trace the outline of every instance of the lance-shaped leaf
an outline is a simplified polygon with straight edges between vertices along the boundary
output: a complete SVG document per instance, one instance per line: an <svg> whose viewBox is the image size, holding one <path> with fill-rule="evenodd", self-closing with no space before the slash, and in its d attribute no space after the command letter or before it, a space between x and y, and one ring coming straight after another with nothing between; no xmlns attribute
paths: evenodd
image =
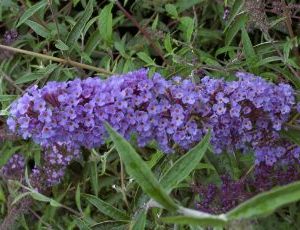
<svg viewBox="0 0 300 230"><path fill-rule="evenodd" d="M300 200L300 182L296 182L289 185L284 186L273 189L270 191L262 193L256 196L241 204L231 211L226 214L226 215L230 220L234 219L238 219L255 217L264 215L269 214L281 206L286 204Z"/></svg>
<svg viewBox="0 0 300 230"><path fill-rule="evenodd" d="M84 194L84 197L101 212L106 215L116 220L129 220L129 218L126 213L114 207L110 204L106 202L95 196L87 194Z"/></svg>
<svg viewBox="0 0 300 230"><path fill-rule="evenodd" d="M224 214L220 215L213 215L206 213L186 208L182 207L180 207L178 211L181 215L168 217L160 218L163 222L177 224L185 224L203 226L222 226L226 224L227 223L227 219L225 215Z"/></svg>
<svg viewBox="0 0 300 230"><path fill-rule="evenodd" d="M172 167L168 169L168 171L164 174L160 180L160 183L163 188L168 192L187 177L197 166L204 155L209 145L210 133L208 133L202 140L202 141L176 161Z"/></svg>
<svg viewBox="0 0 300 230"><path fill-rule="evenodd" d="M68 35L65 43L69 46L72 46L77 40L79 38L82 31L84 27L92 15L93 11L93 6L94 0L90 0L87 5L85 10L82 15L78 20L75 25L72 29Z"/></svg>
<svg viewBox="0 0 300 230"><path fill-rule="evenodd" d="M110 135L123 162L124 162L127 173L136 180L143 190L147 194L165 208L171 210L176 210L177 206L175 202L171 199L167 193L161 186L148 166L137 153L132 146L107 123L106 122L105 126Z"/></svg>

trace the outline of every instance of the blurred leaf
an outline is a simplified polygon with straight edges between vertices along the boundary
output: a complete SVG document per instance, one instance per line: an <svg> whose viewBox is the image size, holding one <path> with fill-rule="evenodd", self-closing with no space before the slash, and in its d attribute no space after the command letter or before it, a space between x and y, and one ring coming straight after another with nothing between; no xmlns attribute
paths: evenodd
<svg viewBox="0 0 300 230"><path fill-rule="evenodd" d="M287 130L281 130L281 134L285 137L289 139L291 141L300 146L300 131L295 129L294 130L291 124L291 127Z"/></svg>
<svg viewBox="0 0 300 230"><path fill-rule="evenodd" d="M48 38L50 34L50 31L46 28L43 26L39 24L34 21L28 20L26 20L25 23L26 24L38 35L45 38Z"/></svg>
<svg viewBox="0 0 300 230"><path fill-rule="evenodd" d="M43 1L40 1L26 10L22 16L20 17L19 22L18 22L16 27L18 27L24 23L24 22L38 11L47 5L47 1L45 0L41 0Z"/></svg>
<svg viewBox="0 0 300 230"><path fill-rule="evenodd" d="M190 42L191 40L192 35L194 30L194 20L190 17L183 17L181 18L180 19L180 24L179 28L183 33L184 40L187 42Z"/></svg>
<svg viewBox="0 0 300 230"><path fill-rule="evenodd" d="M209 145L210 133L209 133L202 139L200 143L199 143L187 153L185 154L176 161L161 178L160 181L161 186L167 191L170 192L174 187L185 179L196 167L197 166L204 155Z"/></svg>
<svg viewBox="0 0 300 230"><path fill-rule="evenodd" d="M92 55L91 54L95 49L100 42L101 40L101 35L99 30L97 30L92 33L92 34L89 38L84 48L85 53L87 53L88 55Z"/></svg>
<svg viewBox="0 0 300 230"><path fill-rule="evenodd" d="M245 13L241 13L243 14L238 15L235 19L231 25L225 33L225 43L227 46L231 43L233 39L240 30L243 26L244 27L248 18L247 14Z"/></svg>
<svg viewBox="0 0 300 230"><path fill-rule="evenodd" d="M36 80L39 80L46 77L50 74L57 68L57 64L49 64L49 65L45 67L40 69L37 71L33 73L30 73L26 74L15 81L16 84L21 84L29 82Z"/></svg>
<svg viewBox="0 0 300 230"><path fill-rule="evenodd" d="M283 61L281 57L279 56L270 56L272 57L268 57L256 62L253 66L256 67L263 66L271 62Z"/></svg>
<svg viewBox="0 0 300 230"><path fill-rule="evenodd" d="M234 0L234 3L230 11L230 16L228 20L228 22L225 28L224 32L226 32L228 30L232 23L239 14L243 8L245 1L246 0Z"/></svg>
<svg viewBox="0 0 300 230"><path fill-rule="evenodd" d="M6 101L10 101L14 100L19 96L15 95L0 95L0 101L2 102Z"/></svg>
<svg viewBox="0 0 300 230"><path fill-rule="evenodd" d="M178 1L174 1L176 2L176 6L177 6L179 10L177 11L182 12L189 9L197 4L199 4L206 1L207 0L188 0L190 1L184 0L176 0Z"/></svg>
<svg viewBox="0 0 300 230"><path fill-rule="evenodd" d="M94 0L89 0L89 1L81 17L79 18L74 26L68 35L65 43L71 48L78 39L85 25L88 21L92 15L93 11L93 6Z"/></svg>
<svg viewBox="0 0 300 230"><path fill-rule="evenodd" d="M116 132L106 123L106 128L109 133L122 160L126 168L127 173L136 180L138 184L142 187L143 191L165 208L171 210L176 210L177 206L174 201L170 198L166 192L160 185L158 181L155 177L151 171L149 167L136 152L132 146L120 135Z"/></svg>
<svg viewBox="0 0 300 230"><path fill-rule="evenodd" d="M219 56L218 55L230 52L233 52L237 50L239 48L232 46L224 46L226 47L222 47L218 49L215 53L215 57Z"/></svg>
<svg viewBox="0 0 300 230"><path fill-rule="evenodd" d="M173 4L167 4L166 3L165 8L168 14L174 18L174 19L178 18L178 13L175 5Z"/></svg>
<svg viewBox="0 0 300 230"><path fill-rule="evenodd" d="M55 44L55 47L59 49L60 50L64 51L69 50L68 44L67 46L63 41L59 40L57 40Z"/></svg>
<svg viewBox="0 0 300 230"><path fill-rule="evenodd" d="M90 171L91 183L94 194L94 195L98 196L98 189L99 185L98 178L98 173L97 162L93 161L95 162L89 162L90 166L89 167Z"/></svg>
<svg viewBox="0 0 300 230"><path fill-rule="evenodd" d="M78 183L76 190L75 197L75 201L77 208L80 212L82 212L81 203L81 195L80 186Z"/></svg>
<svg viewBox="0 0 300 230"><path fill-rule="evenodd" d="M182 224L186 225L187 224L191 225L206 226L222 226L226 224L227 222L225 215L212 215L198 211L190 209L184 208L180 208L180 212L184 215L179 216L175 216L167 217L160 218L163 222L177 224Z"/></svg>
<svg viewBox="0 0 300 230"><path fill-rule="evenodd" d="M173 53L173 50L171 40L170 34L168 33L165 38L164 41L164 46L168 53Z"/></svg>
<svg viewBox="0 0 300 230"><path fill-rule="evenodd" d="M250 59L256 55L251 41L249 37L245 27L242 27L242 38L243 48L246 58L246 59Z"/></svg>
<svg viewBox="0 0 300 230"><path fill-rule="evenodd" d="M80 218L75 218L74 220L76 224L79 228L81 230L90 230L93 229L89 227L88 223L83 220L79 219Z"/></svg>
<svg viewBox="0 0 300 230"><path fill-rule="evenodd" d="M283 205L300 200L300 182L296 182L291 184L273 189L267 192L262 193L256 196L241 204L226 214L230 220L250 218L261 216L264 216L271 213Z"/></svg>
<svg viewBox="0 0 300 230"><path fill-rule="evenodd" d="M151 155L151 159L148 161L147 162L148 165L150 169L154 167L159 161L159 160L165 156L161 151L157 151L157 152Z"/></svg>
<svg viewBox="0 0 300 230"><path fill-rule="evenodd" d="M157 14L151 26L152 31L153 30L156 30L157 28L157 27L159 20L159 14Z"/></svg>
<svg viewBox="0 0 300 230"><path fill-rule="evenodd" d="M124 212L114 207L110 204L106 202L95 196L87 194L82 195L93 205L101 212L106 215L116 220L129 220L129 216Z"/></svg>
<svg viewBox="0 0 300 230"><path fill-rule="evenodd" d="M112 15L111 11L113 6L113 3L111 3L107 5L101 10L101 12L99 16L99 25L100 35L104 41L105 40L107 42L111 42L112 38Z"/></svg>
<svg viewBox="0 0 300 230"><path fill-rule="evenodd" d="M131 227L130 230L144 230L146 225L146 217L147 211L144 209L142 209L138 214L136 218L133 222Z"/></svg>
<svg viewBox="0 0 300 230"><path fill-rule="evenodd" d="M157 65L155 63L147 53L143 52L139 52L138 54L137 52L137 56L149 66L153 66Z"/></svg>

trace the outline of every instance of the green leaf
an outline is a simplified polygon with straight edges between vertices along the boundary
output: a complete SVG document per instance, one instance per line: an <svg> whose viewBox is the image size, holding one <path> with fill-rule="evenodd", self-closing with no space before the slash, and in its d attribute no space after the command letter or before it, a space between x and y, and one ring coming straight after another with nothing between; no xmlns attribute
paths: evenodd
<svg viewBox="0 0 300 230"><path fill-rule="evenodd" d="M80 190L80 184L78 184L76 189L75 198L75 202L77 207L80 212L82 212L81 203L81 198L80 200L81 195Z"/></svg>
<svg viewBox="0 0 300 230"><path fill-rule="evenodd" d="M124 212L114 207L110 204L106 202L95 196L87 194L82 195L93 205L102 213L116 220L129 220L129 219L128 215Z"/></svg>
<svg viewBox="0 0 300 230"><path fill-rule="evenodd" d="M256 55L251 41L249 37L245 27L242 27L242 39L243 47L246 58L247 59L253 58Z"/></svg>
<svg viewBox="0 0 300 230"><path fill-rule="evenodd" d="M22 193L21 193L15 197L11 204L12 205L13 205L19 202L20 200L29 195L31 195L31 192L24 192Z"/></svg>
<svg viewBox="0 0 300 230"><path fill-rule="evenodd" d="M110 135L121 158L125 165L127 173L136 180L138 184L142 187L143 191L165 208L171 210L175 210L178 208L175 202L170 198L166 192L160 185L158 181L155 177L151 171L149 167L136 152L132 146L120 135L116 132L106 123L105 126Z"/></svg>
<svg viewBox="0 0 300 230"><path fill-rule="evenodd" d="M186 42L190 42L191 40L194 28L194 20L190 17L184 17L180 18L180 24L179 28L183 33L183 37Z"/></svg>
<svg viewBox="0 0 300 230"><path fill-rule="evenodd" d="M145 209L141 209L143 210L139 212L135 220L133 221L132 226L130 229L133 230L144 230L146 225L146 217L147 211Z"/></svg>
<svg viewBox="0 0 300 230"><path fill-rule="evenodd" d="M113 3L111 3L107 5L101 10L101 12L99 16L99 28L100 34L103 40L107 41L105 42L110 42L112 39L112 20L113 20L111 11L113 6Z"/></svg>
<svg viewBox="0 0 300 230"><path fill-rule="evenodd" d="M272 62L276 62L278 61L280 62L284 60L279 56L270 56L272 57L268 57L263 59L262 60L255 63L254 66L255 67L263 66L267 64Z"/></svg>
<svg viewBox="0 0 300 230"><path fill-rule="evenodd" d="M165 7L166 10L169 15L176 19L177 17L178 19L178 13L175 5L173 4L166 4Z"/></svg>
<svg viewBox="0 0 300 230"><path fill-rule="evenodd" d="M155 63L147 53L143 52L139 52L138 54L137 52L137 56L149 66L153 66L157 65Z"/></svg>
<svg viewBox="0 0 300 230"><path fill-rule="evenodd" d="M88 223L83 220L82 220L78 218L74 219L74 220L76 224L79 228L81 230L90 230L93 229L89 227Z"/></svg>
<svg viewBox="0 0 300 230"><path fill-rule="evenodd" d="M16 99L17 97L17 95L0 95L0 101L2 102L7 101L11 101Z"/></svg>
<svg viewBox="0 0 300 230"><path fill-rule="evenodd" d="M184 215L160 218L163 222L177 224L187 224L191 225L210 226L222 226L226 224L227 223L227 219L225 215L224 214L220 215L212 215L198 211L181 207L179 212L180 212Z"/></svg>
<svg viewBox="0 0 300 230"><path fill-rule="evenodd" d="M50 31L48 29L34 21L28 20L26 20L25 23L26 24L38 35L45 38L49 37L50 33Z"/></svg>
<svg viewBox="0 0 300 230"><path fill-rule="evenodd" d="M205 218L205 217L200 219L192 216L171 216L173 217L168 217L160 218L163 222L176 224L191 225L210 226L222 226L226 224L226 222L218 219L210 218Z"/></svg>
<svg viewBox="0 0 300 230"><path fill-rule="evenodd" d="M228 20L227 26L226 26L224 31L226 32L232 23L239 14L243 8L245 1L246 0L235 0L230 12L230 18Z"/></svg>
<svg viewBox="0 0 300 230"><path fill-rule="evenodd" d="M157 14L151 26L151 28L153 31L157 29L157 27L159 20L159 14Z"/></svg>
<svg viewBox="0 0 300 230"><path fill-rule="evenodd" d="M300 146L300 131L298 130L293 129L293 127L292 127L287 130L281 130L281 134L285 137L286 137L291 141Z"/></svg>
<svg viewBox="0 0 300 230"><path fill-rule="evenodd" d="M49 202L49 204L51 200L52 199L45 196L44 195L37 192L31 192L30 196L31 195L33 199L38 200L36 201Z"/></svg>
<svg viewBox="0 0 300 230"><path fill-rule="evenodd" d="M50 205L54 207L61 207L62 205L58 202L52 199L50 201Z"/></svg>
<svg viewBox="0 0 300 230"><path fill-rule="evenodd" d="M150 160L148 161L147 162L148 165L151 170L158 162L159 162L161 158L165 156L165 154L164 154L160 151L155 152L157 153L152 154Z"/></svg>
<svg viewBox="0 0 300 230"><path fill-rule="evenodd" d="M45 67L40 69L37 71L33 73L30 73L26 74L15 81L16 84L21 84L29 82L36 80L39 80L46 77L50 74L57 68L57 64L49 64L49 65Z"/></svg>
<svg viewBox="0 0 300 230"><path fill-rule="evenodd" d="M69 46L71 47L78 39L85 25L88 21L92 15L93 11L93 6L94 0L89 0L85 10L82 15L78 20L75 25L72 29L68 35L65 43Z"/></svg>
<svg viewBox="0 0 300 230"><path fill-rule="evenodd" d="M300 182L296 182L291 184L273 189L270 191L262 193L256 196L241 204L225 215L231 220L250 218L254 217L263 216L271 213L278 208L283 205L300 200Z"/></svg>
<svg viewBox="0 0 300 230"><path fill-rule="evenodd" d="M42 8L43 8L47 5L47 1L45 0L41 0L43 1L40 1L36 4L27 9L24 13L20 18L18 23L16 27L19 27L21 25L29 18Z"/></svg>
<svg viewBox="0 0 300 230"><path fill-rule="evenodd" d="M176 161L172 167L168 169L168 171L161 177L160 182L161 186L167 191L170 192L172 188L173 188L178 184L184 180L196 167L197 166L204 155L209 145L210 134L209 132L202 140L202 141Z"/></svg>
<svg viewBox="0 0 300 230"><path fill-rule="evenodd" d="M64 43L63 41L59 40L57 40L55 44L55 47L59 49L60 50L64 51L69 50L69 46Z"/></svg>
<svg viewBox="0 0 300 230"><path fill-rule="evenodd" d="M164 41L164 46L168 53L173 53L173 50L171 41L171 37L169 33L168 33L165 38Z"/></svg>
<svg viewBox="0 0 300 230"><path fill-rule="evenodd" d="M87 53L89 55L93 52L101 40L101 36L100 31L97 30L93 32L89 38L86 44L84 49L85 53Z"/></svg>
<svg viewBox="0 0 300 230"><path fill-rule="evenodd" d="M194 5L199 4L207 0L188 0L190 1L184 0L178 0L173 2L176 2L176 6L178 7L178 11L181 12L185 11L185 10L189 9L194 6Z"/></svg>
<svg viewBox="0 0 300 230"><path fill-rule="evenodd" d="M247 14L245 13L241 13L243 14L238 15L233 22L226 32L225 35L225 44L228 46L239 31L242 27L244 27L246 22L248 18Z"/></svg>
<svg viewBox="0 0 300 230"><path fill-rule="evenodd" d="M95 162L91 162L89 163L90 165L90 171L91 183L93 191L96 196L98 195L98 189L99 185L98 178L98 173L97 162L93 161Z"/></svg>

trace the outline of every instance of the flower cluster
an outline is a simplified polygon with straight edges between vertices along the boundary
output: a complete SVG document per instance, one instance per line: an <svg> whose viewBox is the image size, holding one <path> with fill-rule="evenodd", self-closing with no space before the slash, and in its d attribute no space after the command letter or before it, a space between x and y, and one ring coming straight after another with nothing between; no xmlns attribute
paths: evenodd
<svg viewBox="0 0 300 230"><path fill-rule="evenodd" d="M100 147L105 141L108 136L102 122L106 121L128 140L134 134L139 146L143 147L154 140L165 153L171 153L177 148L188 149L198 142L208 130L212 130L212 144L216 153L238 151L246 151L253 147L256 154L256 163L265 162L270 165L287 155L298 156L299 148L290 149L290 144L286 142L283 145L279 133L283 124L288 120L291 110L295 103L293 89L287 84L275 85L251 74L243 73L237 73L237 80L229 82L219 79L204 77L199 84L194 84L191 80L175 77L171 80L164 79L160 74L156 73L150 79L145 68L119 76L113 76L106 80L102 80L98 78L77 79L67 82L50 82L40 89L36 86L31 87L24 95L12 104L9 117L7 121L10 130L20 135L25 139L31 138L45 149L53 149L45 154L46 162L51 162L46 174L52 178L46 183L53 184L63 175L62 171L55 171L58 164L54 159L57 154L56 146L69 146L68 158L77 157L80 146L88 148ZM62 168L69 163L67 159ZM34 170L36 174L40 174L39 170Z"/></svg>
<svg viewBox="0 0 300 230"><path fill-rule="evenodd" d="M4 177L10 179L14 179L19 180L24 176L25 166L25 159L22 154L16 153L14 154L13 154L6 164L2 167L1 172Z"/></svg>
<svg viewBox="0 0 300 230"><path fill-rule="evenodd" d="M212 79L206 76L202 81L202 91L201 89L202 98L206 98L205 104L202 108L203 112L201 113L202 117L206 117L205 125L213 131L212 143L216 153L220 153L225 150L231 152L239 150L244 151L248 151L250 147L254 149L256 156L256 163L265 162L269 165L273 165L277 160L288 154L297 155L293 153L300 150L298 147L292 151L287 151L288 143L283 144L279 132L282 128L283 124L288 120L291 110L295 103L293 89L288 84L282 84L276 85L268 82L263 79L247 73L237 73L238 81L225 82L227 81Z"/></svg>
<svg viewBox="0 0 300 230"><path fill-rule="evenodd" d="M17 31L18 30L12 29L10 30L6 30L2 38L2 40L1 42L5 45L9 46L13 43L18 39L19 35ZM3 48L0 53L0 60L6 59L11 57L15 54L12 52L7 50L3 50Z"/></svg>
<svg viewBox="0 0 300 230"><path fill-rule="evenodd" d="M59 143L59 142L54 145L48 148L46 148L42 157L42 162L41 166L36 166L34 167L30 176L30 182L33 187L38 190L42 190L45 188L50 187L60 182L64 175L66 168L70 163L74 159L79 158L80 154L79 148L75 148L71 143Z"/></svg>
<svg viewBox="0 0 300 230"><path fill-rule="evenodd" d="M78 79L68 82L50 82L40 90L35 86L31 88L18 100L11 107L11 115L7 122L11 130L16 132L26 139L31 137L34 141L43 146L48 146L58 142L69 142L89 148L97 147L103 144L107 136L102 121L108 121L116 130L127 138L136 133L139 146L144 146L152 140L156 140L162 150L166 152L172 152L171 146L175 143L184 148L188 148L194 143L201 139L202 133L192 115L196 112L195 109L200 106L199 102L200 96L197 92L196 87L191 81L176 78L172 81L167 81L156 73L151 80L147 75L147 70L143 69L138 71L126 74L121 77L114 76L104 81L97 78L90 78L83 80Z"/></svg>
<svg viewBox="0 0 300 230"><path fill-rule="evenodd" d="M297 163L292 163L285 165L279 165L269 166L263 163L257 165L253 174L254 175L236 181L230 178L230 176L226 175L221 176L221 185L212 184L204 185L203 184L193 185L192 190L199 195L200 201L196 203L196 208L199 210L210 213L217 214L224 213L230 210L246 200L262 192L267 191L276 186L285 185L300 179L299 168Z"/></svg>
<svg viewBox="0 0 300 230"><path fill-rule="evenodd" d="M8 30L4 33L3 38L3 43L6 45L10 45L17 40L19 35L16 29L10 29L12 30Z"/></svg>

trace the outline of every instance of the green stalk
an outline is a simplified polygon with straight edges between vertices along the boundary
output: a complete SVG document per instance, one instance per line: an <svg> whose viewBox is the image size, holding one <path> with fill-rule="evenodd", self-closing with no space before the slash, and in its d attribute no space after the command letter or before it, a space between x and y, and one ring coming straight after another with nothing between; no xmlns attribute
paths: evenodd
<svg viewBox="0 0 300 230"><path fill-rule="evenodd" d="M97 67L81 63L69 59L65 59L47 55L34 52L30 51L3 45L0 44L0 49L2 49L10 51L24 54L32 56L39 58L41 58L64 64L69 65L80 68L95 71L102 74L109 75L113 74L113 73L109 71L102 68Z"/></svg>

